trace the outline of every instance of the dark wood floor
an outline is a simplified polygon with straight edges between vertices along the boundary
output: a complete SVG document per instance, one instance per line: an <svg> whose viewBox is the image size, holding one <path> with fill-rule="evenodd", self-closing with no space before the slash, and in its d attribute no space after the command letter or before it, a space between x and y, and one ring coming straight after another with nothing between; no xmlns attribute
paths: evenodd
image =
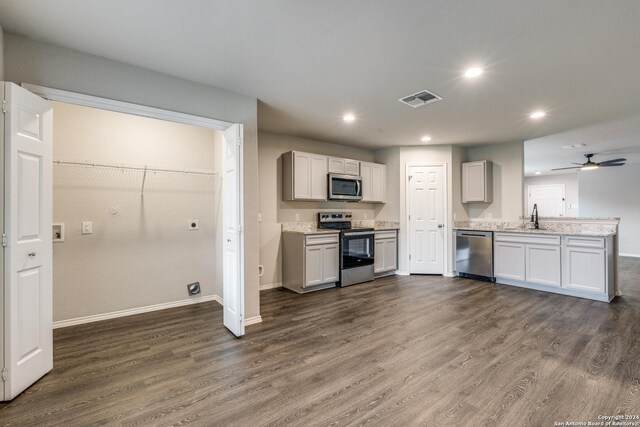
<svg viewBox="0 0 640 427"><path fill-rule="evenodd" d="M624 296L611 304L467 280L425 276L395 277L378 280L373 284L299 295L280 289L262 292L262 324L249 327L247 337L235 339L221 327L222 310L215 302L56 330L54 370L11 403L0 405L0 425L93 425L226 425L249 426L276 425L425 425L552 426L555 421L596 421L599 415L625 414L640 415L640 260L623 259L621 265Z"/></svg>

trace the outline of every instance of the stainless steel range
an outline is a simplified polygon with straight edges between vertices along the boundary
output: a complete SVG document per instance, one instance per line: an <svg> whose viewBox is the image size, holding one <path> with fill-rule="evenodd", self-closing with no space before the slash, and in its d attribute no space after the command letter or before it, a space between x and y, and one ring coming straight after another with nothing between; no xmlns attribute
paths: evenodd
<svg viewBox="0 0 640 427"><path fill-rule="evenodd" d="M352 228L352 212L322 212L318 214L318 228L329 229L336 229L340 230L340 268L341 272L339 286L343 287L360 283L371 281L374 279L374 228Z"/></svg>

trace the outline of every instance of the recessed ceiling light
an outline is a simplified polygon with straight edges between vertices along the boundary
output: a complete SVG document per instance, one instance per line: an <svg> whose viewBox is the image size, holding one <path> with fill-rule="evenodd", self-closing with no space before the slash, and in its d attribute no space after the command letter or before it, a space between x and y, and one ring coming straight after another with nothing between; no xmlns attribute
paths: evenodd
<svg viewBox="0 0 640 427"><path fill-rule="evenodd" d="M432 138L430 136L426 135L420 138L422 139L419 139L423 142L427 142L431 141Z"/></svg>
<svg viewBox="0 0 640 427"><path fill-rule="evenodd" d="M536 170L535 175L539 175L543 172L540 171L537 171Z"/></svg>
<svg viewBox="0 0 640 427"><path fill-rule="evenodd" d="M346 122L353 122L355 120L355 116L352 114L346 114L343 116L343 120Z"/></svg>
<svg viewBox="0 0 640 427"><path fill-rule="evenodd" d="M538 119L542 118L546 116L546 113L543 111L534 111L534 112L530 114L530 118L533 119Z"/></svg>
<svg viewBox="0 0 640 427"><path fill-rule="evenodd" d="M467 70L466 69L465 75L464 73L465 78L474 78L480 76L483 72L482 68L474 67Z"/></svg>

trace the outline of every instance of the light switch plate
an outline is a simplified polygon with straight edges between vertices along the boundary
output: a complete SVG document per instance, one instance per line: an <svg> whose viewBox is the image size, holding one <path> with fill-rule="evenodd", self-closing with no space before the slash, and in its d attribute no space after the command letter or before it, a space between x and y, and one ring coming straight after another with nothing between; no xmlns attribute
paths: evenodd
<svg viewBox="0 0 640 427"><path fill-rule="evenodd" d="M86 222L82 222L82 234L92 234L92 222L88 221L84 221Z"/></svg>

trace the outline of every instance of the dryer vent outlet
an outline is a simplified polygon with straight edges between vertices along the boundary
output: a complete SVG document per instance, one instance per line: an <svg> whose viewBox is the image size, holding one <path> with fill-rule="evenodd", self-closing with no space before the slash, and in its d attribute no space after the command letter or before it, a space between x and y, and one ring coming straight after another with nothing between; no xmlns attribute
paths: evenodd
<svg viewBox="0 0 640 427"><path fill-rule="evenodd" d="M188 293L191 296L201 293L199 292L201 291L199 282L195 282L187 285Z"/></svg>

